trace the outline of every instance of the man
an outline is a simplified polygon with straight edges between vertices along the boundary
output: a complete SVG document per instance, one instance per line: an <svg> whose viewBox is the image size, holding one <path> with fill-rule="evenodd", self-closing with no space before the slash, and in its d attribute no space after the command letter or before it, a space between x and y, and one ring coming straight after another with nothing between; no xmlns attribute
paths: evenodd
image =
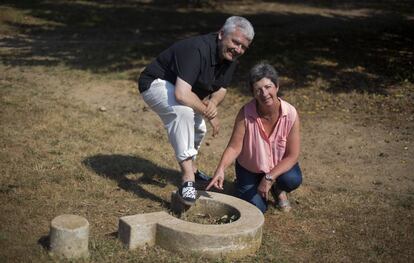
<svg viewBox="0 0 414 263"><path fill-rule="evenodd" d="M227 87L230 83L236 64L236 60L243 55L253 40L254 30L251 24L246 18L234 16L228 18L222 28L217 32L194 37L177 42L163 52L144 69L138 81L139 89L144 100L159 116L163 122L168 134L169 141L174 149L176 157L182 172L182 186L178 189L178 194L184 204L191 205L195 203L197 195L194 185L195 176L203 175L196 169L195 158L201 143L206 133L205 118L209 121L213 129L213 137L219 133L219 123L217 107L225 97Z"/></svg>

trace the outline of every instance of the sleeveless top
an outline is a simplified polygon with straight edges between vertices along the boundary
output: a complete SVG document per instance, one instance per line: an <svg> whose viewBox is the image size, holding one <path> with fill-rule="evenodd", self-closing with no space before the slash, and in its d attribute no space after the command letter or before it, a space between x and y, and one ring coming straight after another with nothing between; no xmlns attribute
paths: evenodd
<svg viewBox="0 0 414 263"><path fill-rule="evenodd" d="M281 113L274 129L268 137L265 132L262 122L258 115L256 108L256 100L254 99L244 106L244 113L245 133L241 152L237 158L238 163L243 167L253 173L268 173L275 167L284 156L286 148L287 138L296 119L297 113L295 108L291 104L279 98L281 105Z"/></svg>

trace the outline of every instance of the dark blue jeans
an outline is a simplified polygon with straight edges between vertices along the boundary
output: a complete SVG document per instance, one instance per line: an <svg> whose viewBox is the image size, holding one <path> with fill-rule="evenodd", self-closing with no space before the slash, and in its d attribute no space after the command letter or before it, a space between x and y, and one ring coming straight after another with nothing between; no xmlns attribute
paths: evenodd
<svg viewBox="0 0 414 263"><path fill-rule="evenodd" d="M266 174L262 173L253 173L242 167L237 161L235 166L237 182L236 183L236 189L238 197L251 203L260 209L264 213L267 209L267 204L266 200L259 195L257 191L258 186L262 178ZM290 170L283 174L279 176L273 186L284 191L289 192L294 190L299 187L302 182L302 173L298 163L296 163Z"/></svg>

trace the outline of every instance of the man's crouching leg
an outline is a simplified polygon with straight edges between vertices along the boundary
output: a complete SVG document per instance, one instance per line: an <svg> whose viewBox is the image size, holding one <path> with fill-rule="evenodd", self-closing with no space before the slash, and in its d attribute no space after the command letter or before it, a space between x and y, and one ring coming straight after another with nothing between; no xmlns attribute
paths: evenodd
<svg viewBox="0 0 414 263"><path fill-rule="evenodd" d="M192 108L181 105L172 106L177 117L166 126L168 133L170 142L174 149L176 157L181 169L182 175L182 184L179 188L178 194L182 202L187 205L192 205L195 203L197 196L193 167L193 157L197 155L198 152L194 145L195 141L195 114Z"/></svg>
<svg viewBox="0 0 414 263"><path fill-rule="evenodd" d="M192 159L191 157L179 163L182 173L182 184L179 189L178 191L178 195L183 203L190 206L194 204L197 198L197 192L195 186L195 180L193 170Z"/></svg>

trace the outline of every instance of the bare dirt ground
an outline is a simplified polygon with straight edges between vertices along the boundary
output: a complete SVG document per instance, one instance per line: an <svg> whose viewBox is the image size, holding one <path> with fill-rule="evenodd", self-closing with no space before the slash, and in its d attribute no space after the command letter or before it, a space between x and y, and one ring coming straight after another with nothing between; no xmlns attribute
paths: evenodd
<svg viewBox="0 0 414 263"><path fill-rule="evenodd" d="M284 214L272 208L267 213L262 247L256 255L238 260L242 262L408 262L414 261L414 136L414 76L413 71L414 23L411 4L404 2L380 1L363 4L353 1L334 2L328 1L203 1L201 6L182 4L167 4L161 1L31 1L18 4L12 1L0 6L0 92L1 96L0 201L0 262L56 262L45 250L50 221L58 214L73 213L86 217L91 224L90 262L211 262L202 256L195 257L172 253L156 247L128 252L116 241L117 220L122 216L168 209L170 193L175 190L179 181L179 170L158 117L148 109L138 94L135 79L146 63L176 39L216 30L228 15L236 14L248 17L256 28L256 39L246 55L242 58L233 85L220 109L221 129L219 137L214 138L209 133L198 158L200 168L212 174L231 133L234 117L241 106L250 99L244 83L247 70L259 60L266 59L278 69L282 77L281 96L298 108L301 119L302 151L300 162L304 176L304 184L290 196L294 207L293 213ZM229 168L226 192L230 192L234 171ZM226 262L230 260L217 259L213 262Z"/></svg>

